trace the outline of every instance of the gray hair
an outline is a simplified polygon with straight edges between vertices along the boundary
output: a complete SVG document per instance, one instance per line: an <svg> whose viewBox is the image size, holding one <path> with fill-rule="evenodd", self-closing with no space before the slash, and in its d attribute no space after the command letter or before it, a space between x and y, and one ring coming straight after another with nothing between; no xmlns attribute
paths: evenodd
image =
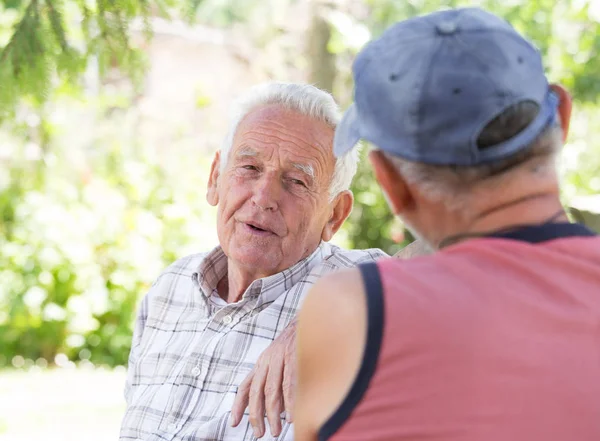
<svg viewBox="0 0 600 441"><path fill-rule="evenodd" d="M496 185L513 171L534 159L539 159L534 171L539 172L555 171L556 157L563 144L560 124L556 123L549 126L525 149L507 158L478 166L446 166L418 163L387 154L385 155L394 165L407 182L418 187L430 199L445 202L450 209L464 209L469 199L470 190L476 185ZM529 102L522 102L510 107L485 127L477 141L479 148L489 147L511 138L525 128L537 116L538 106Z"/></svg>
<svg viewBox="0 0 600 441"><path fill-rule="evenodd" d="M340 120L340 113L338 105L330 94L312 85L275 82L270 82L253 87L235 102L228 132L221 149L221 171L223 172L228 161L236 131L241 121L253 110L261 106L271 104L278 104L286 108L325 123L335 129ZM353 178L356 173L359 155L358 149L354 149L336 160L334 171L330 184L330 200L332 200L341 192L349 189Z"/></svg>

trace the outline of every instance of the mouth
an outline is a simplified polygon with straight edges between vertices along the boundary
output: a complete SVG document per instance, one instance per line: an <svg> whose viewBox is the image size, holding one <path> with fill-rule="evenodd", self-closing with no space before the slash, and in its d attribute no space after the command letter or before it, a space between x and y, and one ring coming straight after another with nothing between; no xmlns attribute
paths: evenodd
<svg viewBox="0 0 600 441"><path fill-rule="evenodd" d="M276 234L265 226L260 224L248 222L246 222L245 225L250 231L256 233L256 234L267 235L273 235Z"/></svg>

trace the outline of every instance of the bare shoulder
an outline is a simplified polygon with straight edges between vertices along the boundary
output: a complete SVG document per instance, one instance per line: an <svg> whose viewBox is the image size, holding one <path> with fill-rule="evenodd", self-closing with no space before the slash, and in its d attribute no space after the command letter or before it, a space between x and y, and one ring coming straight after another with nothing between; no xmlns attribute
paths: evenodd
<svg viewBox="0 0 600 441"><path fill-rule="evenodd" d="M335 308L337 314L350 313L352 309L359 305L364 304L364 291L361 273L358 268L352 268L341 270L325 276L318 280L309 292L303 306L302 311L307 311L311 314L315 314L318 311L325 313Z"/></svg>
<svg viewBox="0 0 600 441"><path fill-rule="evenodd" d="M317 281L311 290L311 293L317 293L328 300L339 300L339 295L359 295L362 291L362 277L359 269L355 267L356 268L343 269L327 275Z"/></svg>
<svg viewBox="0 0 600 441"><path fill-rule="evenodd" d="M348 392L359 369L366 339L366 302L360 269L354 268L337 272L324 277L315 284L309 293L299 315L298 334L298 364L299 368L296 410L296 435L298 440L314 440L318 431L338 407Z"/></svg>

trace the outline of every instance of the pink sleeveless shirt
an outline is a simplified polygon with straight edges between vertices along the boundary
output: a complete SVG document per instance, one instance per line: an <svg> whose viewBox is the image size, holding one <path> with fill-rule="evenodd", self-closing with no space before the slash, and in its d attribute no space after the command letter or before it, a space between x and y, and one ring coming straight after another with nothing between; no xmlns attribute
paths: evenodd
<svg viewBox="0 0 600 441"><path fill-rule="evenodd" d="M361 268L367 292L368 318L367 343L360 371L347 397L318 433L321 440L352 441L600 441L600 238L578 224L553 224L522 229L503 236L469 240L431 256L405 261L390 258Z"/></svg>

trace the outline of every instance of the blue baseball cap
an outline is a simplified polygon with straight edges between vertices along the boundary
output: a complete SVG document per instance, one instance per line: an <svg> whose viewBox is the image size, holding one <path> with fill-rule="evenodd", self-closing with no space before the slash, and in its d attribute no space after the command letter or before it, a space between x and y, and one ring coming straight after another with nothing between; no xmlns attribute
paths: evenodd
<svg viewBox="0 0 600 441"><path fill-rule="evenodd" d="M354 103L345 114L336 131L334 145L334 155L340 156L348 152L362 139L393 155L417 162L444 165L476 165L508 157L529 146L546 127L555 121L558 99L549 87L539 51L506 21L479 8L462 8L442 11L397 23L361 51L353 64L353 75L355 84ZM509 107L523 101L537 103L539 112L534 120L514 137L493 146L478 147L477 141L482 129Z"/></svg>

